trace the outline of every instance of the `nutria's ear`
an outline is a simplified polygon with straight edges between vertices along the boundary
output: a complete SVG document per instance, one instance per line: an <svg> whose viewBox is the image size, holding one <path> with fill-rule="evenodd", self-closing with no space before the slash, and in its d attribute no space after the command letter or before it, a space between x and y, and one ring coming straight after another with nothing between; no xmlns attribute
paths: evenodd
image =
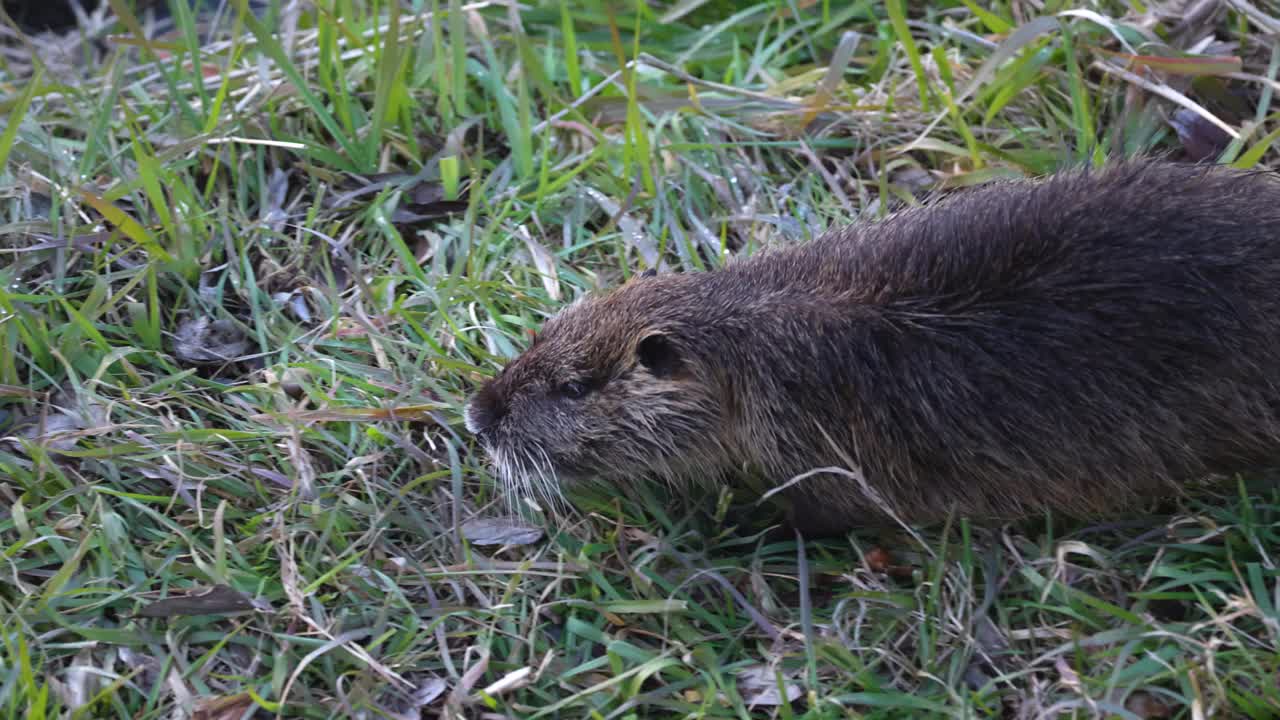
<svg viewBox="0 0 1280 720"><path fill-rule="evenodd" d="M664 378L670 377L680 372L683 368L683 362L678 349L668 336L660 333L654 333L645 337L638 343L636 352L639 362L652 373L655 377Z"/></svg>
<svg viewBox="0 0 1280 720"><path fill-rule="evenodd" d="M642 278L648 278L653 277L657 275L657 270L653 268L650 268L643 271L640 276Z"/></svg>

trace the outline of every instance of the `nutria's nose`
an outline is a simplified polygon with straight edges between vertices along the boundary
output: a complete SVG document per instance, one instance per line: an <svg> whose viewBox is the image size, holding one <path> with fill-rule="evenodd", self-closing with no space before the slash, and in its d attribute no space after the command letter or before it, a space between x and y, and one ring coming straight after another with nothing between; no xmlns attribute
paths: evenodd
<svg viewBox="0 0 1280 720"><path fill-rule="evenodd" d="M483 437L506 413L507 409L505 403L498 393L490 386L486 385L472 397L465 407L464 420L467 430L476 436Z"/></svg>

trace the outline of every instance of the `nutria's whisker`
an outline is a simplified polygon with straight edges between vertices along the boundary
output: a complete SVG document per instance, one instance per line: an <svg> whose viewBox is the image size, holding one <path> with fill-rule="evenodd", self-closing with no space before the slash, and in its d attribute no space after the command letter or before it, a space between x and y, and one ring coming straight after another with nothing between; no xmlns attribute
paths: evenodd
<svg viewBox="0 0 1280 720"><path fill-rule="evenodd" d="M552 461L543 448L539 447L538 452L541 457L535 464L540 482L540 491L544 502L550 512L557 515L568 515L569 508L567 502L564 500Z"/></svg>

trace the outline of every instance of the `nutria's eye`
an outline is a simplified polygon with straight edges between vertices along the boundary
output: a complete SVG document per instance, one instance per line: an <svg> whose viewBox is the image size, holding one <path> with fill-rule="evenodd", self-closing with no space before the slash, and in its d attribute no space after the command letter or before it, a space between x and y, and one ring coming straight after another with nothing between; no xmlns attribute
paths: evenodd
<svg viewBox="0 0 1280 720"><path fill-rule="evenodd" d="M590 388L584 383L574 381L570 381L561 385L558 390L560 395L569 399L579 399L585 396Z"/></svg>

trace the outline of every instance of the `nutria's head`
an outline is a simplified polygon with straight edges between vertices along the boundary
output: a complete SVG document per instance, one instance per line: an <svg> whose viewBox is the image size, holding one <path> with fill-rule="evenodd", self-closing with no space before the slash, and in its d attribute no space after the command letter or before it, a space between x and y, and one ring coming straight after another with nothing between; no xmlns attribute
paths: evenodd
<svg viewBox="0 0 1280 720"><path fill-rule="evenodd" d="M466 404L465 427L479 439L509 499L530 495L561 508L561 490L565 484L596 479L615 480L650 475L672 478L682 475L701 455L693 449L713 446L721 433L721 399L713 377L703 369L688 319L671 313L670 292L681 292L682 276L645 274L609 293L587 298L568 307L546 323L529 348L483 385Z"/></svg>

